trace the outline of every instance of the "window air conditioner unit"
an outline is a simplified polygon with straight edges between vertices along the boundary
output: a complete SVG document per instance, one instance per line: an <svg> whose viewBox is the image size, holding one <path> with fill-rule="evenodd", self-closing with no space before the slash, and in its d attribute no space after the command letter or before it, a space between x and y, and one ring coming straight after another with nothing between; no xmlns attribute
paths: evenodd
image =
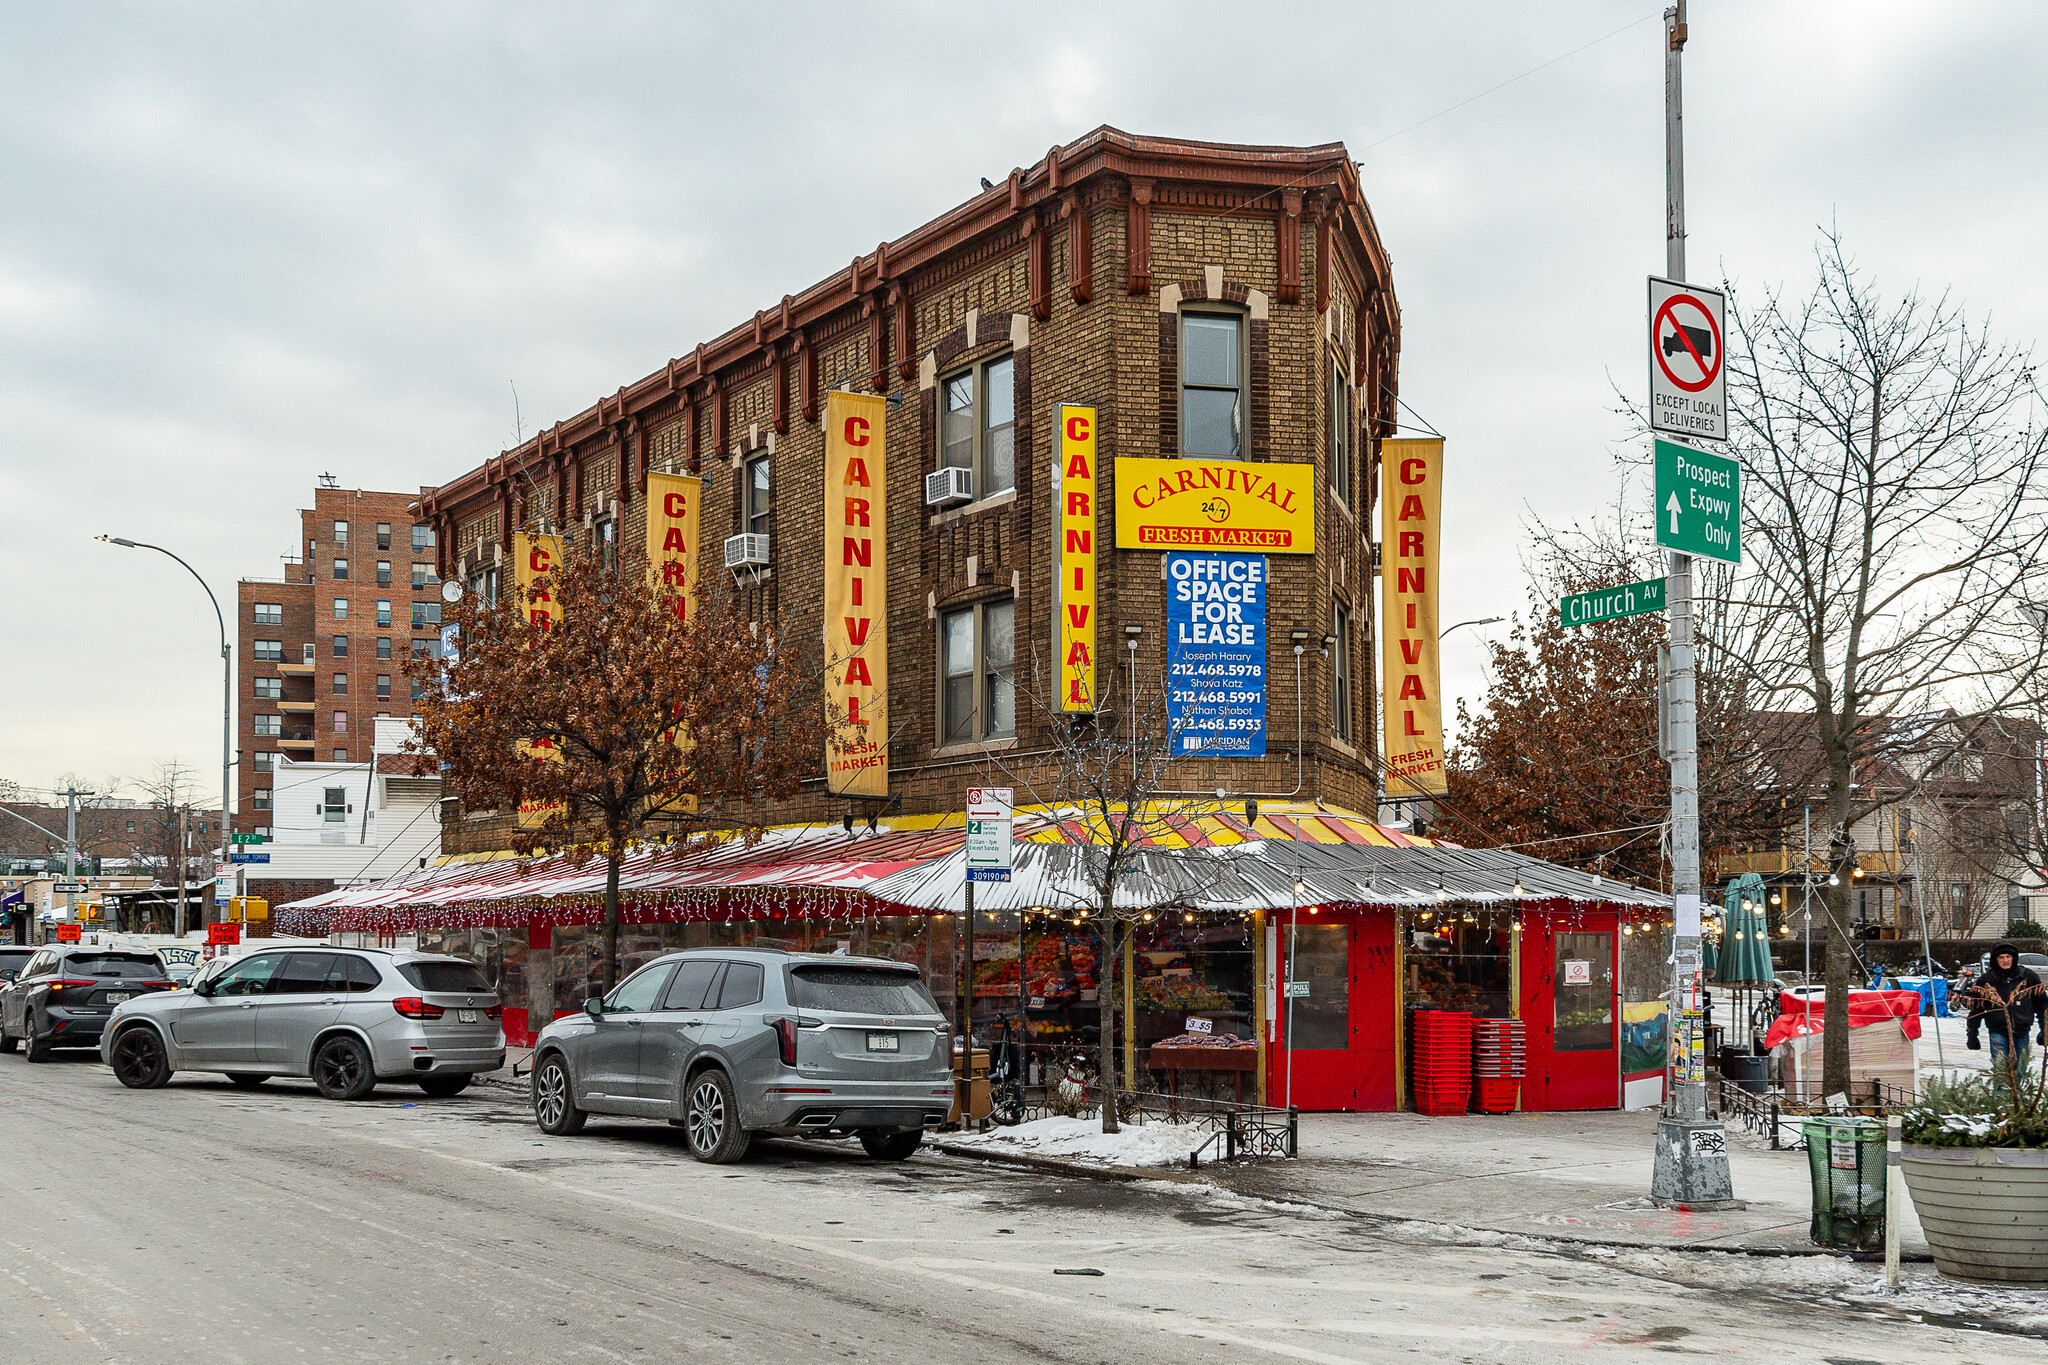
<svg viewBox="0 0 2048 1365"><path fill-rule="evenodd" d="M974 471L968 467L947 466L929 475L925 478L925 500L928 505L941 505L974 500Z"/></svg>
<svg viewBox="0 0 2048 1365"><path fill-rule="evenodd" d="M743 533L729 537L723 542L724 564L728 570L769 565L770 537L765 533Z"/></svg>

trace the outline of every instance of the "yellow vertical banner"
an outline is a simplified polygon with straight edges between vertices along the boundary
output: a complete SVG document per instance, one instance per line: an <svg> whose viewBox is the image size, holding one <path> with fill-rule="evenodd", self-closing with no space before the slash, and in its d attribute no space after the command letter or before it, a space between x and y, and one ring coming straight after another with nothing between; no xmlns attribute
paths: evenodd
<svg viewBox="0 0 2048 1365"><path fill-rule="evenodd" d="M1096 671L1097 627L1096 617L1097 569L1093 537L1096 524L1097 467L1096 410L1087 406L1059 405L1058 412L1060 432L1060 466L1057 565L1055 645L1061 660L1060 689L1064 712L1093 712L1098 704Z"/></svg>
<svg viewBox="0 0 2048 1365"><path fill-rule="evenodd" d="M1387 798L1442 795L1447 792L1440 687L1438 617L1443 441L1437 438L1387 439L1382 442L1382 695L1383 747Z"/></svg>
<svg viewBox="0 0 2048 1365"><path fill-rule="evenodd" d="M513 605L538 629L551 629L559 616L547 584L548 577L560 563L561 545L560 537L517 532L513 538ZM526 829L540 828L565 808L559 803L545 803L528 800L521 802L517 814L517 826ZM520 752L538 762L560 758L551 741L518 744Z"/></svg>
<svg viewBox="0 0 2048 1365"><path fill-rule="evenodd" d="M888 695L886 593L886 398L833 390L825 403L824 622L827 721L832 727L825 742L829 793L870 797L888 796Z"/></svg>
<svg viewBox="0 0 2048 1365"><path fill-rule="evenodd" d="M699 596L699 508L702 480L696 476L648 472L645 503L647 556L650 576L657 588L670 588L676 595L674 609L678 619L687 622L695 618Z"/></svg>
<svg viewBox="0 0 2048 1365"><path fill-rule="evenodd" d="M650 580L657 591L672 591L671 609L679 622L690 623L697 617L700 589L699 534L702 479L695 476L649 471L645 503L647 560ZM691 812L698 810L695 795L666 797L672 809Z"/></svg>

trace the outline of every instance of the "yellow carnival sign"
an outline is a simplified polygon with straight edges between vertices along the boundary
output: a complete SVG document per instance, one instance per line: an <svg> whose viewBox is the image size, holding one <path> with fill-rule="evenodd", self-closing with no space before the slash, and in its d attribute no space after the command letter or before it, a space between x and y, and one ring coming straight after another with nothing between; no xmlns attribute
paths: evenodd
<svg viewBox="0 0 2048 1365"><path fill-rule="evenodd" d="M513 538L513 558L514 602L537 629L551 629L559 617L548 587L548 576L558 567L561 557L560 537L517 532ZM522 800L517 813L517 827L528 829L540 828L566 808L560 803L547 803ZM534 743L519 743L518 752L536 762L560 761L553 742L545 740Z"/></svg>
<svg viewBox="0 0 2048 1365"><path fill-rule="evenodd" d="M1315 549L1314 466L1306 464L1193 459L1120 458L1115 461L1117 547L1121 549L1199 549L1311 554Z"/></svg>
<svg viewBox="0 0 2048 1365"><path fill-rule="evenodd" d="M1097 625L1096 621L1097 569L1093 538L1096 525L1097 453L1095 408L1063 404L1057 409L1060 427L1060 463L1057 568L1055 644L1061 660L1060 687L1064 712L1093 712L1098 702L1096 679Z"/></svg>
<svg viewBox="0 0 2048 1365"><path fill-rule="evenodd" d="M888 742L886 576L886 398L835 391L828 394L825 407L824 622L827 721L834 728L825 741L829 793L882 798L888 795Z"/></svg>
<svg viewBox="0 0 2048 1365"><path fill-rule="evenodd" d="M1382 670L1386 795L1390 798L1447 794L1439 679L1437 574L1439 569L1443 442L1440 438L1384 439L1381 448L1382 486Z"/></svg>
<svg viewBox="0 0 2048 1365"><path fill-rule="evenodd" d="M648 472L645 504L647 553L650 578L657 587L667 586L677 594L674 609L678 619L687 622L696 616L699 590L699 505L703 479L693 476Z"/></svg>

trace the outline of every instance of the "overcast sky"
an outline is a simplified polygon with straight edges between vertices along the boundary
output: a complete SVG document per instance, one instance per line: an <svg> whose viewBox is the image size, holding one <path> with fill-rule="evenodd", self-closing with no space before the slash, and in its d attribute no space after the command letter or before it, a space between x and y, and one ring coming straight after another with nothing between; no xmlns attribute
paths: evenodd
<svg viewBox="0 0 2048 1365"><path fill-rule="evenodd" d="M232 612L236 577L277 574L317 474L380 490L440 483L514 441L513 382L530 434L945 210L1100 123L1144 134L1275 144L1348 143L1392 258L1404 323L1402 396L1449 438L1443 622L1524 609L1520 551L1528 518L1596 514L1614 490L1614 382L1641 393L1644 275L1663 271L1661 5L1653 3L1034 4L64 4L0 0L0 775L40 787L69 769L101 782L175 755L205 772L219 763L217 634L199 587L162 557L94 544L98 532L162 542L188 558ZM2048 5L1695 0L1686 66L1691 278L1761 286L1805 277L1817 226L1832 220L1881 287L1947 287L2008 338L2030 343L2048 330L2042 131L2048 122ZM1478 696L1487 631L1462 630L1445 649L1448 691Z"/></svg>

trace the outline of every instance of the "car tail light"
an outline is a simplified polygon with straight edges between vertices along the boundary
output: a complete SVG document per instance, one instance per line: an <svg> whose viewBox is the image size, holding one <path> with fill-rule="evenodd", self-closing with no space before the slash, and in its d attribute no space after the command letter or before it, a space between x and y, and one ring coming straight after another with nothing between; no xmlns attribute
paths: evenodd
<svg viewBox="0 0 2048 1365"><path fill-rule="evenodd" d="M780 1059L783 1065L792 1067L796 1065L797 1057L798 1025L795 1019L787 1017L778 1017L770 1021L778 1040Z"/></svg>
<svg viewBox="0 0 2048 1365"><path fill-rule="evenodd" d="M438 1019L444 1016L445 1011L443 1007L427 1003L418 997L402 997L392 1000L393 1007L398 1014L411 1019L426 1020Z"/></svg>
<svg viewBox="0 0 2048 1365"><path fill-rule="evenodd" d="M51 983L50 990L60 990L68 988L87 988L99 985L98 981L91 979L63 979Z"/></svg>
<svg viewBox="0 0 2048 1365"><path fill-rule="evenodd" d="M488 1007L485 1011L486 1017L494 1021L501 1020L503 1015L503 1007L498 1005Z"/></svg>

